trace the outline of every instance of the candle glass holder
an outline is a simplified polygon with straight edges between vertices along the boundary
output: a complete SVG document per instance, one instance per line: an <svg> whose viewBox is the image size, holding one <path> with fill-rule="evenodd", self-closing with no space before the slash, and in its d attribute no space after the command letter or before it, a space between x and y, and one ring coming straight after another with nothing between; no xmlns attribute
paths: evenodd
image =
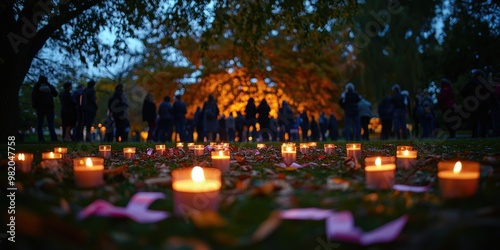
<svg viewBox="0 0 500 250"><path fill-rule="evenodd" d="M349 143L351 144L346 144L346 153L347 157L352 157L357 160L359 160L361 157L361 144L359 143Z"/></svg>
<svg viewBox="0 0 500 250"><path fill-rule="evenodd" d="M82 157L73 159L74 180L77 187L84 188L92 188L97 187L103 184L104 159L100 157Z"/></svg>
<svg viewBox="0 0 500 250"><path fill-rule="evenodd" d="M156 154L160 156L163 155L164 155L164 154L166 150L166 146L164 145L157 145L155 146L156 152Z"/></svg>
<svg viewBox="0 0 500 250"><path fill-rule="evenodd" d="M476 193L480 175L480 163L473 161L442 161L438 163L438 173L439 189L442 197L446 199L463 198L472 196Z"/></svg>
<svg viewBox="0 0 500 250"><path fill-rule="evenodd" d="M327 154L334 154L335 152L335 144L324 144L324 153Z"/></svg>
<svg viewBox="0 0 500 250"><path fill-rule="evenodd" d="M174 214L178 216L188 217L192 214L200 211L217 210L219 206L219 191L221 187L221 171L216 168L205 168L196 167L190 168L176 169L172 171L172 185L174 200Z"/></svg>
<svg viewBox="0 0 500 250"><path fill-rule="evenodd" d="M300 143L299 146L300 152L303 154L307 154L309 147L309 143Z"/></svg>
<svg viewBox="0 0 500 250"><path fill-rule="evenodd" d="M402 145L398 145L396 149L398 151L403 151L407 150L409 151L413 150L413 147L412 146Z"/></svg>
<svg viewBox="0 0 500 250"><path fill-rule="evenodd" d="M228 150L216 150L211 152L212 166L218 169L222 172L226 172L229 171L230 165L230 151Z"/></svg>
<svg viewBox="0 0 500 250"><path fill-rule="evenodd" d="M394 156L380 156L376 157L367 157L365 160L365 184L368 189L382 190L385 189L391 189L394 183L396 169L395 158Z"/></svg>
<svg viewBox="0 0 500 250"><path fill-rule="evenodd" d="M127 148L123 148L123 150L124 158L129 160L135 158L136 148L134 147L125 147Z"/></svg>
<svg viewBox="0 0 500 250"><path fill-rule="evenodd" d="M290 166L292 163L296 161L296 145L297 144L289 142L291 143L286 143L282 144L282 148L281 148L283 160L286 166Z"/></svg>
<svg viewBox="0 0 500 250"><path fill-rule="evenodd" d="M256 149L262 149L266 147L267 146L263 143L257 143L256 147L258 148Z"/></svg>
<svg viewBox="0 0 500 250"><path fill-rule="evenodd" d="M414 169L416 165L417 151L405 149L406 150L396 151L396 155L397 161L396 159L396 164L399 169L409 170Z"/></svg>
<svg viewBox="0 0 500 250"><path fill-rule="evenodd" d="M204 154L204 150L205 146L203 145L194 145L194 155L197 156L203 156Z"/></svg>
<svg viewBox="0 0 500 250"><path fill-rule="evenodd" d="M111 149L112 149L111 145L99 145L99 155L104 158L108 158L111 157Z"/></svg>
<svg viewBox="0 0 500 250"><path fill-rule="evenodd" d="M65 147L55 147L53 152L58 153L62 154L61 155L61 158L64 159L66 158L67 153L68 149Z"/></svg>
<svg viewBox="0 0 500 250"><path fill-rule="evenodd" d="M59 167L59 160L63 159L62 158L62 156L60 153L48 152L43 152L42 155L42 159L41 164L42 168L48 168L50 169Z"/></svg>
<svg viewBox="0 0 500 250"><path fill-rule="evenodd" d="M15 156L15 158L16 170L21 172L23 173L27 173L31 172L34 155L30 153L17 153Z"/></svg>

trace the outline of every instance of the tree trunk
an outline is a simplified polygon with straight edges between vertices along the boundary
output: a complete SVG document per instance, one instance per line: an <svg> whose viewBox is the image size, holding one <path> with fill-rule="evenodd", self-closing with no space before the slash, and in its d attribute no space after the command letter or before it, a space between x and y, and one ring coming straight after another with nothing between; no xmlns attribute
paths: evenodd
<svg viewBox="0 0 500 250"><path fill-rule="evenodd" d="M4 125L2 129L0 129L1 138L3 145L7 145L7 140L8 136L17 136L18 134L20 117L19 104L19 93L20 87L26 73L19 72L19 70L15 65L13 61L8 58L3 58L5 64L0 66L0 75L3 76L3 84L6 88L2 91L0 91L0 103L2 119Z"/></svg>

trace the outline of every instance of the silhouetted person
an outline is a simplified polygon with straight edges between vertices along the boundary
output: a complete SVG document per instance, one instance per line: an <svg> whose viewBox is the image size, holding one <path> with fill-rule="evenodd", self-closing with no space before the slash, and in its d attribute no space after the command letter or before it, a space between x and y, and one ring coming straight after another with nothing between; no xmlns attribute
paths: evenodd
<svg viewBox="0 0 500 250"><path fill-rule="evenodd" d="M233 113L232 111L226 120L226 125L228 137L228 142L234 142L235 140L236 128L236 124L235 119L233 115Z"/></svg>
<svg viewBox="0 0 500 250"><path fill-rule="evenodd" d="M156 125L157 112L156 111L157 108L155 102L153 101L153 97L149 92L145 97L143 101L142 110L142 121L143 121L147 122L148 126L148 132L147 141L155 141L154 134L155 129Z"/></svg>
<svg viewBox="0 0 500 250"><path fill-rule="evenodd" d="M355 91L354 84L349 83L345 85L345 90L342 94L340 100L340 105L344 110L344 116L345 126L344 131L345 137L347 141L360 140L360 122L358 108L358 103L360 99L359 95Z"/></svg>
<svg viewBox="0 0 500 250"><path fill-rule="evenodd" d="M433 112L434 105L433 101L429 94L427 89L425 89L422 93L420 105L422 106L422 112L420 117L420 121L422 125L422 138L430 138L432 137L432 133L434 129L434 110Z"/></svg>
<svg viewBox="0 0 500 250"><path fill-rule="evenodd" d="M84 90L84 86L81 84L79 84L74 92L72 96L73 100L76 104L76 118L77 116L75 128L73 133L74 135L74 140L77 141L83 141L84 116L82 108L82 95Z"/></svg>
<svg viewBox="0 0 500 250"><path fill-rule="evenodd" d="M203 106L204 120L204 131L206 135L209 142L211 142L215 141L216 137L216 133L218 132L218 122L219 108L218 108L216 100L213 94L209 94L207 101L205 101Z"/></svg>
<svg viewBox="0 0 500 250"><path fill-rule="evenodd" d="M300 127L302 135L301 141L308 141L309 139L308 133L310 126L309 117L308 119L307 113L304 109L303 111L300 115Z"/></svg>
<svg viewBox="0 0 500 250"><path fill-rule="evenodd" d="M91 79L87 84L87 86L83 92L81 96L81 106L83 117L83 124L85 127L86 132L86 136L85 140L91 142L91 131L98 107L96 97L96 92L94 88L96 83Z"/></svg>
<svg viewBox="0 0 500 250"><path fill-rule="evenodd" d="M181 142L187 142L186 133L186 118L185 116L187 112L187 108L185 103L181 100L181 96L176 94L175 99L175 100L173 104L173 109L174 119L176 134L178 134Z"/></svg>
<svg viewBox="0 0 500 250"><path fill-rule="evenodd" d="M289 137L290 140L291 138L291 130L294 125L295 121L295 116L293 111L289 105L287 101L283 101L281 106L278 111L278 123L280 127L280 140L283 141L285 137L284 138L285 133L287 133Z"/></svg>
<svg viewBox="0 0 500 250"><path fill-rule="evenodd" d="M438 96L438 103L442 112L443 120L447 129L449 133L449 138L451 139L456 138L456 132L457 120L454 118L456 115L454 111L456 104L455 96L451 81L447 79L441 79L441 88L440 92Z"/></svg>
<svg viewBox="0 0 500 250"><path fill-rule="evenodd" d="M382 130L380 135L380 139L383 140L388 140L391 134L394 114L393 113L393 107L390 96L385 96L378 105L378 113L382 126Z"/></svg>
<svg viewBox="0 0 500 250"><path fill-rule="evenodd" d="M240 111L236 111L237 115L235 118L236 131L238 139L239 143L240 142L244 141L244 137L243 132L245 124L245 119L243 115L242 115Z"/></svg>
<svg viewBox="0 0 500 250"><path fill-rule="evenodd" d="M269 141L269 136L271 132L270 127L270 119L269 114L271 110L270 107L267 102L266 99L263 99L257 108L258 118L258 122L260 126L260 132L263 141Z"/></svg>
<svg viewBox="0 0 500 250"><path fill-rule="evenodd" d="M60 97L61 109L62 134L62 139L65 141L72 141L73 137L71 130L75 127L77 119L77 105L74 101L71 92L72 86L71 82L67 82L63 84L64 90L59 97Z"/></svg>
<svg viewBox="0 0 500 250"><path fill-rule="evenodd" d="M372 115L372 107L371 103L362 97L361 98L360 102L358 102L358 110L360 119L361 127L363 130L362 139L365 141L369 141L369 125Z"/></svg>
<svg viewBox="0 0 500 250"><path fill-rule="evenodd" d="M256 126L255 126L257 121L256 117L257 113L257 107L256 107L254 98L250 97L248 101L244 111L245 113L245 118L248 134L247 136L251 136L252 137L252 141L255 141L256 133ZM249 138L245 138L246 141Z"/></svg>
<svg viewBox="0 0 500 250"><path fill-rule="evenodd" d="M204 140L204 121L203 112L201 108L201 107L198 106L194 114L193 123L196 128L197 136L196 142L203 142Z"/></svg>
<svg viewBox="0 0 500 250"><path fill-rule="evenodd" d="M163 101L160 104L158 110L157 132L156 134L159 142L171 142L174 124L173 108L169 96L165 96Z"/></svg>
<svg viewBox="0 0 500 250"><path fill-rule="evenodd" d="M328 119L324 112L322 111L320 114L319 118L320 136L322 141L327 141L326 134L326 133L328 129Z"/></svg>
<svg viewBox="0 0 500 250"><path fill-rule="evenodd" d="M328 120L328 125L329 137L331 141L337 141L338 139L338 121L334 115L335 114L331 113Z"/></svg>
<svg viewBox="0 0 500 250"><path fill-rule="evenodd" d="M471 131L471 135L473 138L480 137L487 137L491 126L490 123L491 122L489 114L494 98L493 88L488 82L486 78L486 74L480 70L476 70L472 77L462 89L461 94L464 99L465 103L468 99L471 103L473 99L478 105L473 105L476 107L467 109L470 113L469 120L469 126Z"/></svg>
<svg viewBox="0 0 500 250"><path fill-rule="evenodd" d="M313 141L319 141L320 137L320 129L318 124L314 116L311 116L310 125L311 134L311 138L309 138Z"/></svg>
<svg viewBox="0 0 500 250"><path fill-rule="evenodd" d="M224 115L225 114L221 114L219 118L218 128L219 140L222 142L226 142L228 141L227 134L226 119Z"/></svg>
<svg viewBox="0 0 500 250"><path fill-rule="evenodd" d="M128 103L123 91L123 84L119 84L115 87L115 91L108 101L108 110L110 111L115 123L115 142L126 142L128 139L128 135L127 126L129 126L129 121L127 115L128 107Z"/></svg>
<svg viewBox="0 0 500 250"><path fill-rule="evenodd" d="M399 84L394 84L392 87L393 94L391 97L391 102L393 106L393 124L394 132L396 135L397 139L407 139L406 116L407 108L407 104L405 104L405 100L407 103L407 100L404 95L401 94L401 90Z"/></svg>
<svg viewBox="0 0 500 250"><path fill-rule="evenodd" d="M34 86L31 97L32 99L32 107L36 110L37 118L37 127L38 141L41 142L45 141L43 133L43 127L44 121L46 118L51 140L52 141L57 141L57 136L55 132L54 123L54 105L53 98L57 97L58 93L54 86L50 84L45 76L40 76L37 82Z"/></svg>

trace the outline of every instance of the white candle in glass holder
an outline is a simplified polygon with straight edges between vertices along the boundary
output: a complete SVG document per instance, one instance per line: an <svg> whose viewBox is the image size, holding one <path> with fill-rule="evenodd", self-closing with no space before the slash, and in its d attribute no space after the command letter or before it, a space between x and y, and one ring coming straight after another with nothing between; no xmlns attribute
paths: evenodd
<svg viewBox="0 0 500 250"><path fill-rule="evenodd" d="M165 153L166 147L165 145L157 145L155 146L156 152L156 154L159 155L163 155Z"/></svg>
<svg viewBox="0 0 500 250"><path fill-rule="evenodd" d="M31 171L34 155L30 153L17 153L15 156L15 158L16 170L21 172L24 173L28 173Z"/></svg>
<svg viewBox="0 0 500 250"><path fill-rule="evenodd" d="M285 165L289 166L294 162L296 161L296 147L295 143L283 143L281 148L283 160L285 164Z"/></svg>
<svg viewBox="0 0 500 250"><path fill-rule="evenodd" d="M317 142L309 142L308 144L310 149L316 149L317 145Z"/></svg>
<svg viewBox="0 0 500 250"><path fill-rule="evenodd" d="M112 149L111 145L99 145L99 155L104 158L108 158L111 157L111 149Z"/></svg>
<svg viewBox="0 0 500 250"><path fill-rule="evenodd" d="M256 148L258 149L262 149L266 147L267 146L263 143L257 143Z"/></svg>
<svg viewBox="0 0 500 250"><path fill-rule="evenodd" d="M194 155L197 156L202 156L204 154L204 150L205 146L203 145L194 145Z"/></svg>
<svg viewBox="0 0 500 250"><path fill-rule="evenodd" d="M327 154L334 154L335 152L335 144L324 144L324 152Z"/></svg>
<svg viewBox="0 0 500 250"><path fill-rule="evenodd" d="M300 151L302 154L306 154L309 148L309 143L300 143L299 146Z"/></svg>
<svg viewBox="0 0 500 250"><path fill-rule="evenodd" d="M361 144L359 143L349 143L351 144L346 144L346 149L347 157L352 157L358 160L361 158Z"/></svg>
<svg viewBox="0 0 500 250"><path fill-rule="evenodd" d="M192 142L188 143L187 144L188 150L192 152L194 152L194 145L196 145Z"/></svg>
<svg viewBox="0 0 500 250"><path fill-rule="evenodd" d="M127 148L123 148L123 150L124 158L129 160L134 158L135 157L136 149L135 147L125 147Z"/></svg>
<svg viewBox="0 0 500 250"><path fill-rule="evenodd" d="M230 151L228 150L217 150L211 152L212 166L222 171L222 172L226 172L229 170L230 166Z"/></svg>
<svg viewBox="0 0 500 250"><path fill-rule="evenodd" d="M397 151L396 154L397 159L396 162L397 167L401 169L405 169L405 170L414 168L416 165L417 151L405 149L406 150Z"/></svg>
<svg viewBox="0 0 500 250"><path fill-rule="evenodd" d="M394 183L396 166L394 163L395 161L394 157L367 157L365 160L365 184L368 189L378 189L376 190L385 189L391 189Z"/></svg>
<svg viewBox="0 0 500 250"><path fill-rule="evenodd" d="M446 199L459 198L464 198L472 196L475 194L477 189L480 175L480 166L479 162L469 161L443 161L438 163L438 171L439 189L442 197Z"/></svg>
<svg viewBox="0 0 500 250"><path fill-rule="evenodd" d="M77 158L73 160L74 179L76 187L85 188L91 188L99 186L103 184L104 159L100 157L83 157L81 158Z"/></svg>
<svg viewBox="0 0 500 250"><path fill-rule="evenodd" d="M174 200L174 214L178 216L186 217L197 211L217 210L219 205L219 191L222 185L221 182L221 170L214 168L203 168L196 166L192 168L182 169L176 169L172 171L172 185Z"/></svg>
<svg viewBox="0 0 500 250"><path fill-rule="evenodd" d="M179 148L184 148L184 143L182 142L178 142L177 144L176 142L176 147Z"/></svg>
<svg viewBox="0 0 500 250"><path fill-rule="evenodd" d="M42 159L41 166L44 168L55 168L59 166L59 160L62 159L62 155L59 153L49 152L46 152L42 153Z"/></svg>

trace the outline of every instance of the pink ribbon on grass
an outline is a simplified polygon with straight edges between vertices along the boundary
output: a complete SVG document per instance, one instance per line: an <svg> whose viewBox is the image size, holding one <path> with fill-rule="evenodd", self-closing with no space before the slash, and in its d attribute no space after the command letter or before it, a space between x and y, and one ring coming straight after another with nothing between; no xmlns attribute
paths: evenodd
<svg viewBox="0 0 500 250"><path fill-rule="evenodd" d="M140 192L133 195L126 207L117 207L104 200L96 200L81 211L78 215L78 219L84 219L90 216L115 217L127 217L140 223L154 223L165 219L169 217L169 212L150 210L148 208L156 199L165 199L165 194L158 192Z"/></svg>
<svg viewBox="0 0 500 250"><path fill-rule="evenodd" d="M355 243L364 246L376 243L390 242L396 239L406 224L407 216L404 215L378 228L368 232L363 232L360 228L355 226L352 213L348 211L344 211L336 212L331 210L316 208L299 208L281 211L281 219L310 220L325 220L326 226L326 233L329 238L333 240Z"/></svg>

